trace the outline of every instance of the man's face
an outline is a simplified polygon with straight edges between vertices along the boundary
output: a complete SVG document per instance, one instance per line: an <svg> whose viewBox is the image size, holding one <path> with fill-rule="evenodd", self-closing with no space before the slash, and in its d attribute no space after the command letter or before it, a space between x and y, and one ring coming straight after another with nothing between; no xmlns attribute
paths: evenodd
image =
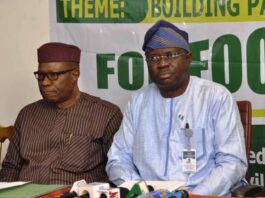
<svg viewBox="0 0 265 198"><path fill-rule="evenodd" d="M191 62L192 58L191 54L184 50L180 48L167 48L163 49L158 49L152 50L146 53L147 62L149 73L153 81L156 83L160 90L167 91L173 91L178 89L185 85L189 79L189 66Z"/></svg>
<svg viewBox="0 0 265 198"><path fill-rule="evenodd" d="M77 88L77 81L79 76L79 72L78 65L75 63L61 62L52 62L48 63L40 63L38 69L38 73L40 77L44 77L43 79L39 79L38 82L39 87L42 97L47 101L57 104L63 103L68 101L75 97L75 91ZM55 78L58 77L57 79Z"/></svg>

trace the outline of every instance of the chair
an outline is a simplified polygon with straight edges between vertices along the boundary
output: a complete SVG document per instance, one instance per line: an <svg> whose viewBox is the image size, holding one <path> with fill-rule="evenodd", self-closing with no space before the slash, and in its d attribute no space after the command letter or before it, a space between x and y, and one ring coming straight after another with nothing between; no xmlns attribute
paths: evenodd
<svg viewBox="0 0 265 198"><path fill-rule="evenodd" d="M241 119L244 129L245 140L246 148L246 152L248 163L249 161L251 137L251 133L252 115L252 110L251 103L248 101L237 101L237 103L239 110ZM264 196L265 194L265 187L261 186L249 184L248 185L239 187L232 192L232 197L251 197ZM245 177L248 182L250 182L250 181L249 166Z"/></svg>
<svg viewBox="0 0 265 198"><path fill-rule="evenodd" d="M241 121L244 128L244 132L246 149L247 160L249 163L250 150L251 138L251 134L252 116L252 109L250 101L237 101L238 108L240 113ZM248 182L250 182L250 181L249 166L246 175L246 177L245 177Z"/></svg>
<svg viewBox="0 0 265 198"><path fill-rule="evenodd" d="M1 157L2 149L2 143L7 139L9 139L10 140L12 136L13 128L14 128L11 124L11 126L4 127L0 125L0 159L3 159L1 158L2 156Z"/></svg>

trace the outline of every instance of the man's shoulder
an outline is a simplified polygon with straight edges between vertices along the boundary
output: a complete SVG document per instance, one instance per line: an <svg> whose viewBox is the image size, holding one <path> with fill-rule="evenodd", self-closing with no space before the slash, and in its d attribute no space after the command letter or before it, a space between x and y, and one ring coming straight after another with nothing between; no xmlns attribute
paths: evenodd
<svg viewBox="0 0 265 198"><path fill-rule="evenodd" d="M28 104L21 109L21 111L29 111L31 109L41 108L47 105L47 102L45 100L41 99L39 100L38 100L34 102Z"/></svg>
<svg viewBox="0 0 265 198"><path fill-rule="evenodd" d="M34 102L30 103L26 105L21 109L20 110L18 116L19 117L31 117L31 116L33 117L38 113L43 109L47 108L49 104L45 101L43 99L39 99L41 100L38 100Z"/></svg>
<svg viewBox="0 0 265 198"><path fill-rule="evenodd" d="M134 92L131 97L131 100L137 100L145 98L150 96L155 93L156 93L157 89L156 85L154 83L150 83L152 84L149 84Z"/></svg>
<svg viewBox="0 0 265 198"><path fill-rule="evenodd" d="M146 107L151 105L151 101L158 100L159 96L160 98L160 93L156 85L157 84L152 83L145 86L133 93L127 104L127 106L130 106L134 108L139 108Z"/></svg>
<svg viewBox="0 0 265 198"><path fill-rule="evenodd" d="M149 84L143 87L132 94L134 96L144 95L148 94L147 95L152 93L156 93L158 90L158 89L155 83L150 83L152 84Z"/></svg>
<svg viewBox="0 0 265 198"><path fill-rule="evenodd" d="M215 92L226 93L231 94L229 90L223 85L213 81L211 81L207 79L200 78L195 76L191 76L191 79L192 85L195 89L199 89L197 88L200 87L200 89L204 89L206 91L211 91Z"/></svg>
<svg viewBox="0 0 265 198"><path fill-rule="evenodd" d="M191 82L192 85L189 94L192 94L195 99L196 97L196 103L201 103L201 105L206 104L211 106L212 105L216 110L216 107L221 108L224 103L230 104L229 103L233 102L234 99L232 93L223 85L209 80L203 79L197 77L193 77Z"/></svg>
<svg viewBox="0 0 265 198"><path fill-rule="evenodd" d="M101 106L101 107L109 109L115 111L120 110L120 108L115 104L109 101L102 99L99 97L94 96L83 92L81 92L82 101L88 103L92 103L97 106Z"/></svg>

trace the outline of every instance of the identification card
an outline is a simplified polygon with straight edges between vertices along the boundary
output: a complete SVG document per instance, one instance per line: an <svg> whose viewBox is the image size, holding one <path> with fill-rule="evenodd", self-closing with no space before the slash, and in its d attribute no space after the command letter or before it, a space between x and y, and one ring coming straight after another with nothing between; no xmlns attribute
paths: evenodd
<svg viewBox="0 0 265 198"><path fill-rule="evenodd" d="M185 173L195 173L196 171L196 150L194 149L184 149L182 155L182 171Z"/></svg>

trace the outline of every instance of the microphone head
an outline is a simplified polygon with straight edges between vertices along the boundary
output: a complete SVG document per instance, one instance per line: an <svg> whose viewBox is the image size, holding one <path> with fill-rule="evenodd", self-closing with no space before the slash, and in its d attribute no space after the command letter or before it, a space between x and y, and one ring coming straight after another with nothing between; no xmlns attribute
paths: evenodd
<svg viewBox="0 0 265 198"><path fill-rule="evenodd" d="M74 182L70 190L70 192L76 192L79 196L79 187L87 185L86 181L83 179L84 180L79 180Z"/></svg>
<svg viewBox="0 0 265 198"><path fill-rule="evenodd" d="M73 198L77 196L77 193L74 191L70 192L63 193L60 197L61 198Z"/></svg>
<svg viewBox="0 0 265 198"><path fill-rule="evenodd" d="M132 186L131 190L129 192L126 196L126 198L133 198L145 193L149 192L149 191L145 182L144 181L140 181L138 182Z"/></svg>
<svg viewBox="0 0 265 198"><path fill-rule="evenodd" d="M188 191L184 190L181 190L184 198L189 198L189 194Z"/></svg>
<svg viewBox="0 0 265 198"><path fill-rule="evenodd" d="M106 189L101 189L98 191L100 194L101 195L94 197L97 198L120 198L120 189L118 188L110 188Z"/></svg>
<svg viewBox="0 0 265 198"><path fill-rule="evenodd" d="M108 182L111 188L112 187L114 188L119 187L113 183L114 182L109 181Z"/></svg>
<svg viewBox="0 0 265 198"><path fill-rule="evenodd" d="M93 182L88 184L87 184L83 186L80 186L78 190L80 191L77 193L80 197L80 195L88 194L91 198L96 197L100 197L100 190L107 189L109 189L109 183Z"/></svg>
<svg viewBox="0 0 265 198"><path fill-rule="evenodd" d="M174 197L183 198L188 198L189 196L189 195L188 191L187 191L183 189L181 190L176 190L172 192L167 193L167 196L165 197L170 198Z"/></svg>
<svg viewBox="0 0 265 198"><path fill-rule="evenodd" d="M147 185L147 187L149 191L149 192L154 191L154 190L153 186L149 185Z"/></svg>
<svg viewBox="0 0 265 198"><path fill-rule="evenodd" d="M165 189L157 189L159 190L155 190L141 195L136 198L179 198L181 197L171 196L167 196L169 191Z"/></svg>
<svg viewBox="0 0 265 198"><path fill-rule="evenodd" d="M128 189L123 187L119 187L120 191L120 198L126 198L126 197L129 192L129 190Z"/></svg>

